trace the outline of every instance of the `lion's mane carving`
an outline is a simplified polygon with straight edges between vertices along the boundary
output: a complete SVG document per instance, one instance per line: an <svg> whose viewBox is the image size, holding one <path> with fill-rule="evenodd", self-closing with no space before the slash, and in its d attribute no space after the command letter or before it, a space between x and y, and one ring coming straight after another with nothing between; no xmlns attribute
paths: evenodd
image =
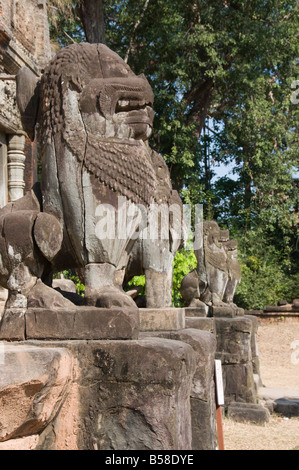
<svg viewBox="0 0 299 470"><path fill-rule="evenodd" d="M54 139L60 147L60 140L64 140L87 170L108 187L138 203L150 203L155 187L155 175L151 163L142 150L143 144L137 140L149 138L154 114L152 110L153 96L150 86L144 76L137 77L120 58L103 44L79 44L62 49L52 63L46 69L41 80L41 101L42 105L41 122L41 133L43 142ZM65 98L71 88L79 101L79 106L74 108ZM79 113L82 118L71 116L71 112ZM129 139L124 147L124 138Z"/></svg>

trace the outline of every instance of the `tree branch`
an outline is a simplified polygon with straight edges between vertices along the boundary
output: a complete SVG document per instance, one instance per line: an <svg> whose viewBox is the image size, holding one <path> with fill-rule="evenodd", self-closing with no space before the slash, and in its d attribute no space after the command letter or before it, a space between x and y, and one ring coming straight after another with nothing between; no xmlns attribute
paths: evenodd
<svg viewBox="0 0 299 470"><path fill-rule="evenodd" d="M150 0L146 0L142 11L139 19L135 24L133 30L130 40L129 46L126 52L124 60L127 64L128 61L128 58L132 48L136 30L140 24L148 7L149 3Z"/></svg>
<svg viewBox="0 0 299 470"><path fill-rule="evenodd" d="M74 43L75 43L74 39L64 30L64 34Z"/></svg>

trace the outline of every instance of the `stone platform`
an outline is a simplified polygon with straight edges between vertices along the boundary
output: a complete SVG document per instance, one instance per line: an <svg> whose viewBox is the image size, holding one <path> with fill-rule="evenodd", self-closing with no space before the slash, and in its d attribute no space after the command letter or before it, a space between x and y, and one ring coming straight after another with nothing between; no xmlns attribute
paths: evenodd
<svg viewBox="0 0 299 470"><path fill-rule="evenodd" d="M157 308L139 308L140 322L140 331L167 331L172 330L176 331L185 328L185 312L183 308L165 308L161 309Z"/></svg>
<svg viewBox="0 0 299 470"><path fill-rule="evenodd" d="M0 340L17 341L24 341L25 339L44 340L59 340L74 339L85 340L108 339L137 339L139 332L139 315L138 308L113 308L109 309L92 307L78 307L74 306L74 308L58 308L54 309L40 308L32 308L27 310L21 309L7 309L3 317L0 327Z"/></svg>
<svg viewBox="0 0 299 470"><path fill-rule="evenodd" d="M200 316L185 317L185 322L186 328L193 328L209 332L215 336L216 340L216 359L221 360L223 378L225 403L224 408L225 413L238 422L246 420L255 423L267 422L269 418L269 413L262 403L259 403L258 390L262 383L261 379L259 358L257 348L257 340L258 320L255 316L239 315L241 316L228 317L220 316L204 318Z"/></svg>
<svg viewBox="0 0 299 470"><path fill-rule="evenodd" d="M214 361L219 358L222 363L225 403L225 409L241 417L257 402L257 384L254 377L260 374L255 340L258 321L253 316L229 317L186 317L186 309L105 309L90 307L76 307L72 309L29 309L23 313L7 310L1 325L1 353L0 405L2 406L0 448L10 448L13 442L21 448L40 449L93 449L138 450L142 449L181 450L213 450L217 448ZM257 405L252 420L262 413ZM20 402L22 406L22 413L16 413Z"/></svg>
<svg viewBox="0 0 299 470"><path fill-rule="evenodd" d="M121 341L96 341L32 342L5 345L4 350L1 379L1 432L0 441L38 435L36 449L82 449L123 449L191 449L191 441L190 396L193 376L196 368L195 355L192 347L183 342L154 338L146 338L141 340Z"/></svg>
<svg viewBox="0 0 299 470"><path fill-rule="evenodd" d="M73 309L29 309L19 316L18 328L13 330L11 321L16 327L16 312L6 312L1 327L0 358L0 404L2 412L0 419L0 449L81 450L95 449L108 450L140 450L144 449L165 450L213 450L217 448L215 405L214 363L216 348L215 336L209 332L185 328L184 309L149 309L145 311L78 307Z"/></svg>
<svg viewBox="0 0 299 470"><path fill-rule="evenodd" d="M264 323L279 323L283 322L285 323L289 322L291 323L295 322L299 322L299 311L274 311L268 310L270 311L260 310L255 310L253 311L245 311L246 315L254 316L258 319L261 324Z"/></svg>
<svg viewBox="0 0 299 470"><path fill-rule="evenodd" d="M258 321L256 317L244 315L243 316L227 317L186 317L185 322L186 328L193 328L211 332L216 338L216 359L221 360L223 376L225 401L225 407L234 402L253 403L257 403L258 399L257 394L257 389L261 385L260 368L256 339L258 326Z"/></svg>
<svg viewBox="0 0 299 470"><path fill-rule="evenodd" d="M74 341L30 341L14 343L2 343L0 391L1 419L0 449L10 449L15 444L20 449L59 450L144 450L148 449L161 450L215 449L215 441L213 384L212 380L214 354L213 341L209 348L208 374L205 369L207 354L199 355L200 351L206 351L210 339L205 332L183 330L182 334L177 333L172 339L148 336L138 340Z"/></svg>
<svg viewBox="0 0 299 470"><path fill-rule="evenodd" d="M246 314L253 315L257 317L261 323L274 322L278 323L279 322L299 322L299 299L294 299L292 304L288 304L287 301L281 301L275 306L266 306L264 310L246 311Z"/></svg>

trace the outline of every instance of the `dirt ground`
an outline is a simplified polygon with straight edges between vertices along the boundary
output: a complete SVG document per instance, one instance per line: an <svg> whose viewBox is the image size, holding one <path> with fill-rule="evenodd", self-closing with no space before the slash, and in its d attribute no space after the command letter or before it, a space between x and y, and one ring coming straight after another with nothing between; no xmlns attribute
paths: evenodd
<svg viewBox="0 0 299 470"><path fill-rule="evenodd" d="M262 380L264 386L268 388L276 388L290 390L298 390L298 399L299 397L299 322L288 323L283 321L278 323L266 324L260 325L258 332L258 350L259 354ZM287 418L274 413L270 418L270 422L263 425L256 425L248 423L237 423L227 418L223 418L224 445L226 450L299 450L299 417Z"/></svg>

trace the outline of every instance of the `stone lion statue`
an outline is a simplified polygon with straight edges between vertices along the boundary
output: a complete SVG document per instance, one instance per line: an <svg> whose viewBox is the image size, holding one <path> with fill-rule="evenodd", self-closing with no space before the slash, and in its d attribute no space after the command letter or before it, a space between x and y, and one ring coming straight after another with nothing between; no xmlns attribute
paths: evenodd
<svg viewBox="0 0 299 470"><path fill-rule="evenodd" d="M241 315L245 312L237 306L233 301L236 289L241 280L241 270L237 255L237 240L229 238L229 231L220 229L219 225L214 221L204 221L202 229L203 241L201 247L194 251L197 259L197 267L183 278L181 285L181 294L186 306L201 309L203 313L220 315L227 316Z"/></svg>
<svg viewBox="0 0 299 470"><path fill-rule="evenodd" d="M0 241L0 251L3 262L0 267L0 283L9 290L7 305L11 307L23 306L68 305L69 301L51 288L51 273L70 268L84 269L85 278L85 304L99 307L128 306L135 304L122 288L123 283L136 273L145 272L150 306L167 306L170 302L171 283L170 275L173 257L181 242L181 233L174 234L172 221L180 219L180 197L172 189L168 170L161 156L149 147L148 142L153 126L153 93L145 75L136 76L130 68L118 55L102 44L80 43L66 47L59 52L46 68L38 84L27 69L21 69L17 78L17 97L24 127L31 139L36 138L42 166L41 182L29 194L1 210L2 237ZM169 238L153 240L149 237L140 237L148 228L148 216L155 204L161 207L175 207L170 216ZM154 295L159 284L159 294Z"/></svg>

